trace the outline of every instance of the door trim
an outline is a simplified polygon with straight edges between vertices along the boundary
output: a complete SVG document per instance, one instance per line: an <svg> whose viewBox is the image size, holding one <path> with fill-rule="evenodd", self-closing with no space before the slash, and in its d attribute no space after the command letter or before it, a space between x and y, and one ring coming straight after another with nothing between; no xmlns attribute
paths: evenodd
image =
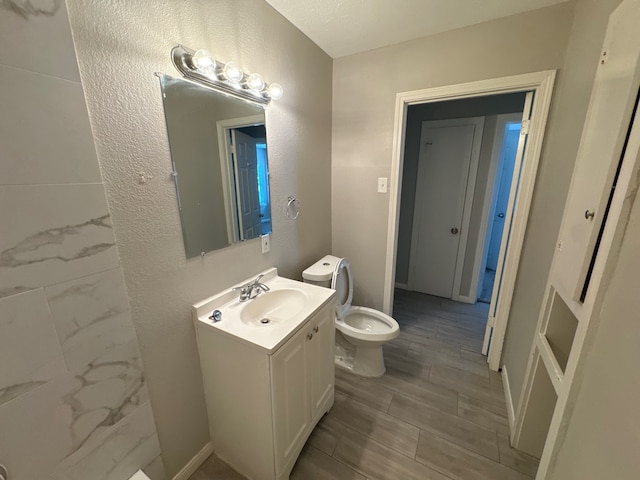
<svg viewBox="0 0 640 480"><path fill-rule="evenodd" d="M503 287L497 307L494 339L500 348L492 348L488 364L492 370L498 370L511 302L534 188L537 171L556 73L555 69L533 73L398 93L396 97L392 162L390 176L390 193L383 301L383 311L388 314L392 314L394 289L402 172L405 144L405 131L408 105L508 93L534 91L535 97L530 122L528 143L523 161L521 181L515 208L509 247L506 252L503 280Z"/></svg>
<svg viewBox="0 0 640 480"><path fill-rule="evenodd" d="M463 209L460 230L459 244L456 255L456 263L454 267L454 278L451 299L470 303L465 296L461 296L460 291L464 262L468 241L468 234L474 195L485 120L485 116L477 116L443 120L426 120L421 122L421 133L425 123L431 128L473 125L475 129L472 141L469 164L465 186ZM414 208L414 213L410 254L410 265L415 265L415 258L418 242L416 224L416 220L421 214L419 209ZM408 274L408 283L409 289L413 289L415 276L414 269L410 268ZM414 200L414 205L420 203L422 189L416 188L416 194Z"/></svg>

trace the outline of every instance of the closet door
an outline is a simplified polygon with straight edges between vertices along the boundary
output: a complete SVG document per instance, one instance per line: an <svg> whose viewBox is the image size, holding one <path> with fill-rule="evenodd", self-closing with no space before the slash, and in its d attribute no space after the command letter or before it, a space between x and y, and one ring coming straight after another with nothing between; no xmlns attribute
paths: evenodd
<svg viewBox="0 0 640 480"><path fill-rule="evenodd" d="M640 38L637 28L617 28L613 26L608 30L603 46L578 154L570 191L565 210L553 271L553 285L568 300L581 301L602 223L605 216L615 177L624 149L637 99L640 77L639 59L640 51ZM627 19L619 16L611 22L625 23Z"/></svg>

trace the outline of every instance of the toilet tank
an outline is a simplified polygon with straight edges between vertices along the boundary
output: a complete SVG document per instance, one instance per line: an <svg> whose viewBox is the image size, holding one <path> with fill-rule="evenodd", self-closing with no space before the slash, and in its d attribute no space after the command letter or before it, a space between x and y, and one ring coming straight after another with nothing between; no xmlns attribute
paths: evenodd
<svg viewBox="0 0 640 480"><path fill-rule="evenodd" d="M331 288L332 278L336 266L340 260L340 258L330 255L326 255L309 267L303 271L302 275L304 282L328 288Z"/></svg>

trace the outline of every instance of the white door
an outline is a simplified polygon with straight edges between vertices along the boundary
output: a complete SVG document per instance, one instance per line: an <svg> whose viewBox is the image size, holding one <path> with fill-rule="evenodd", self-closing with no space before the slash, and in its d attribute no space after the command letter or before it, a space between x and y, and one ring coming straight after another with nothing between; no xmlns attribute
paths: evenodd
<svg viewBox="0 0 640 480"><path fill-rule="evenodd" d="M514 210L516 203L521 172L527 141L534 95L532 91L526 94L521 125L509 191L509 196L506 209L504 212L504 224L498 257L496 272L483 344L482 353L486 355L490 353L489 350L494 347L491 340L497 312L497 308L501 290L505 258L508 249ZM494 345L496 349L502 350L502 344L498 345Z"/></svg>
<svg viewBox="0 0 640 480"><path fill-rule="evenodd" d="M420 144L420 151L415 201L411 253L410 253L409 286L411 290L447 298L453 298L459 295L459 281L466 244L467 226L470 214L484 119L479 117L452 120L423 122Z"/></svg>
<svg viewBox="0 0 640 480"><path fill-rule="evenodd" d="M236 172L236 190L238 206L241 237L242 240L254 238L261 234L261 227L260 206L258 189L257 170L257 155L256 150L257 140L246 134L234 129L232 135L233 150L236 156L235 168Z"/></svg>

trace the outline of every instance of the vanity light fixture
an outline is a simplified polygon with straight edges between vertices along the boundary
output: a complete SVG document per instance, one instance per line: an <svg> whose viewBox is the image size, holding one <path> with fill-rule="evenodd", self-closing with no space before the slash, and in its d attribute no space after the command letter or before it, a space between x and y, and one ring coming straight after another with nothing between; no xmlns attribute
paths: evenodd
<svg viewBox="0 0 640 480"><path fill-rule="evenodd" d="M225 63L218 61L207 51L202 49L194 51L182 45L177 45L172 50L172 60L177 69L182 73L184 77L214 89L265 105L269 104L271 100L277 100L283 97L283 87L277 83L267 84L261 75L256 73L246 74L239 66L232 62Z"/></svg>

